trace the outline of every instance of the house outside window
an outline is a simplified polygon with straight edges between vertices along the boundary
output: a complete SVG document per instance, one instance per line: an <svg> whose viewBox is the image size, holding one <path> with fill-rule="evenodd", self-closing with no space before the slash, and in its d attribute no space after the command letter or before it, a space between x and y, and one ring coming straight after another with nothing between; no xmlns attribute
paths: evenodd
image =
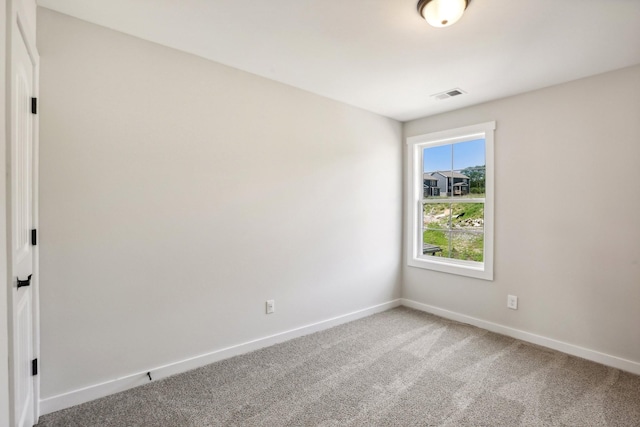
<svg viewBox="0 0 640 427"><path fill-rule="evenodd" d="M407 138L408 150L408 176L407 235L407 264L411 266L490 280L493 275L493 135L495 121L482 124Z"/></svg>

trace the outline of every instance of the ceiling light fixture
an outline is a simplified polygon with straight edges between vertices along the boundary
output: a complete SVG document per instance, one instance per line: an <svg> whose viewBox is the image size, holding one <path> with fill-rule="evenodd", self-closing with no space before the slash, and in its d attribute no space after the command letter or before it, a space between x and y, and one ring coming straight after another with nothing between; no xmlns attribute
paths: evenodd
<svg viewBox="0 0 640 427"><path fill-rule="evenodd" d="M444 27L452 25L460 19L471 0L419 0L417 6L418 11L423 18L431 25L435 27Z"/></svg>

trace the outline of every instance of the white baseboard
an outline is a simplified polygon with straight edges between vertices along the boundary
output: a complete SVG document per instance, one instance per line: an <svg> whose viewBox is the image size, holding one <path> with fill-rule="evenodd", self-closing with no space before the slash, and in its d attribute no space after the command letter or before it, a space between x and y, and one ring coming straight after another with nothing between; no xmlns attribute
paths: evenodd
<svg viewBox="0 0 640 427"><path fill-rule="evenodd" d="M295 338L323 330L400 306L401 300L397 299L388 302L290 330L214 351L205 354L157 367L150 368L143 371L55 396L40 400L40 414L43 415L70 407L145 384L150 382L146 372L150 372L154 381L210 364L218 361L266 347Z"/></svg>
<svg viewBox="0 0 640 427"><path fill-rule="evenodd" d="M148 383L147 372L151 372L152 378L156 380L187 371L225 359L333 327L402 305L449 319L479 327L490 331L549 348L629 372L640 376L640 363L624 359L538 335L440 308L407 299L398 299L305 326L214 351L201 355L154 368L44 399L40 399L40 414L43 415L70 407Z"/></svg>
<svg viewBox="0 0 640 427"><path fill-rule="evenodd" d="M595 362L622 370L638 375L640 375L640 363L610 355L553 339L509 327L436 307L407 299L401 299L401 305L411 308L430 313L444 318L457 321L475 326L480 328L535 344Z"/></svg>

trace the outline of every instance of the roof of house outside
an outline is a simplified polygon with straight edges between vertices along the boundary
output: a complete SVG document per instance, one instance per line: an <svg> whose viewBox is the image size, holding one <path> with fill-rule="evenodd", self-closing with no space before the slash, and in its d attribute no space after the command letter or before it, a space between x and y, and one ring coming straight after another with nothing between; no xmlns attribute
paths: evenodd
<svg viewBox="0 0 640 427"><path fill-rule="evenodd" d="M463 178L468 179L469 179L469 177L463 174L457 172L447 171L438 171L431 174L432 175L437 173L445 177Z"/></svg>

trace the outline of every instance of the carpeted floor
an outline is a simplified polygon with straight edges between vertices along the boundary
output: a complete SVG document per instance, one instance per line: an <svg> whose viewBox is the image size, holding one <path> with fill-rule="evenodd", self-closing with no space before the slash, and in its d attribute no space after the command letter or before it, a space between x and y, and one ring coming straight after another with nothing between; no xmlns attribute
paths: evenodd
<svg viewBox="0 0 640 427"><path fill-rule="evenodd" d="M406 308L401 307L344 325L210 365L196 370L42 417L38 426L163 426L523 426L640 426L640 377L510 338Z"/></svg>

